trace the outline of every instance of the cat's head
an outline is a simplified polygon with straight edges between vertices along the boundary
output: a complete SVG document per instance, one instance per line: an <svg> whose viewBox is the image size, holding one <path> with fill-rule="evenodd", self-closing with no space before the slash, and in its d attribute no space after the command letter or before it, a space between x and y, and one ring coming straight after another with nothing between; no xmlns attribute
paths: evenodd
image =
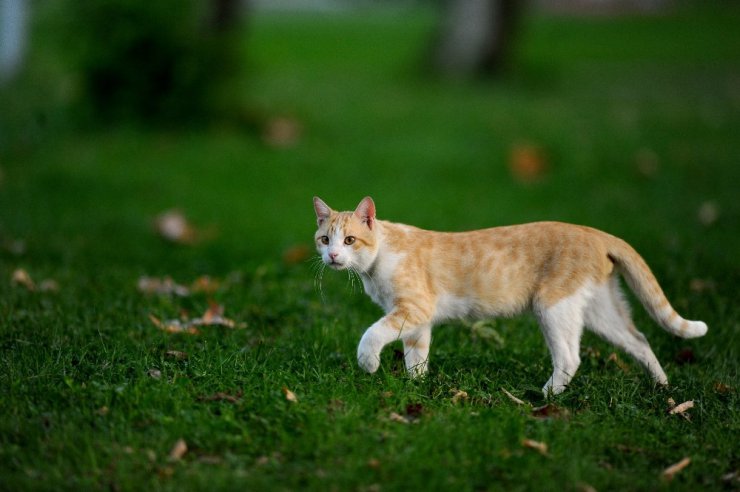
<svg viewBox="0 0 740 492"><path fill-rule="evenodd" d="M354 212L336 212L318 197L314 197L314 208L316 213L318 226L315 236L316 247L324 263L334 269L341 270L348 268L363 272L368 270L376 258L378 249L377 226L375 215L375 206L372 198L366 197L361 201Z"/></svg>

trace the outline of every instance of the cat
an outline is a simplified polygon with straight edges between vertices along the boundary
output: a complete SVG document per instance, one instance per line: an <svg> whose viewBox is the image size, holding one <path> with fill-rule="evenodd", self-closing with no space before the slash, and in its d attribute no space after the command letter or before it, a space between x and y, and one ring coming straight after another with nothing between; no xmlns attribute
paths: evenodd
<svg viewBox="0 0 740 492"><path fill-rule="evenodd" d="M634 357L660 385L667 385L667 377L643 334L635 328L617 278L620 273L654 320L667 331L682 338L701 337L708 331L705 322L682 319L671 306L645 261L623 240L593 228L556 222L541 222L456 233L433 232L407 225L378 220L373 199L366 196L353 212L336 212L317 196L313 198L318 227L315 237L317 249L324 264L335 270L349 270L360 275L365 292L387 313L366 330L358 346L357 359L360 367L371 374L379 368L382 347L396 340L403 341L405 365L411 378L427 373L432 327L445 320L515 315L529 308L537 317L552 359L553 373L542 389L546 396L558 394L565 390L580 365L579 347L584 326Z"/></svg>

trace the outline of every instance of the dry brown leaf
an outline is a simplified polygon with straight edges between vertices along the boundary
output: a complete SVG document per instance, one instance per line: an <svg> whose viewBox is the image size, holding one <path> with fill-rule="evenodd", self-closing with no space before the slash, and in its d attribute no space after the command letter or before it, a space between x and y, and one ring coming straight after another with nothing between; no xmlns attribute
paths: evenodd
<svg viewBox="0 0 740 492"><path fill-rule="evenodd" d="M519 405L526 405L527 403L520 399L516 397L512 394L502 387L501 389L508 398L513 402Z"/></svg>
<svg viewBox="0 0 740 492"><path fill-rule="evenodd" d="M691 459L688 457L684 457L683 459L676 463L666 468L661 474L662 477L667 480L672 480L674 476L685 468L691 463Z"/></svg>
<svg viewBox="0 0 740 492"><path fill-rule="evenodd" d="M702 293L706 291L714 291L716 286L714 280L710 279L705 279L695 278L690 281L689 286L690 290L697 293Z"/></svg>
<svg viewBox="0 0 740 492"><path fill-rule="evenodd" d="M689 400L675 406L667 412L672 415L679 414L683 415L689 409L694 407L694 400Z"/></svg>
<svg viewBox="0 0 740 492"><path fill-rule="evenodd" d="M538 407L532 409L532 416L543 419L550 418L558 418L565 419L569 417L570 413L568 409L561 407L551 403L549 403L542 406Z"/></svg>
<svg viewBox="0 0 740 492"><path fill-rule="evenodd" d="M170 295L173 294L184 297L190 295L190 292L188 288L175 282L172 278L168 276L161 279L160 278L143 276L137 280L137 287L139 291L145 294Z"/></svg>
<svg viewBox="0 0 740 492"><path fill-rule="evenodd" d="M720 210L719 205L715 202L710 200L705 202L701 204L697 212L697 217L699 221L703 226L708 227L714 224L719 218L720 214Z"/></svg>
<svg viewBox="0 0 740 492"><path fill-rule="evenodd" d="M189 357L187 353L181 351L173 350L167 350L165 353L166 356L171 357L178 360L184 360L188 358Z"/></svg>
<svg viewBox="0 0 740 492"><path fill-rule="evenodd" d="M169 459L175 461L179 460L188 452L188 447L184 439L180 438L175 443L171 449L169 455Z"/></svg>
<svg viewBox="0 0 740 492"><path fill-rule="evenodd" d="M615 352L612 352L607 359L607 362L611 362L613 363L621 370L625 373L629 373L630 371L628 364L621 360Z"/></svg>
<svg viewBox="0 0 740 492"><path fill-rule="evenodd" d="M301 263L308 259L311 254L310 248L304 244L298 244L300 245L295 245L288 248L283 252L283 262L287 265L293 265Z"/></svg>
<svg viewBox="0 0 740 492"><path fill-rule="evenodd" d="M367 464L370 468L376 469L380 468L381 463L378 459L374 458L369 458Z"/></svg>
<svg viewBox="0 0 740 492"><path fill-rule="evenodd" d="M221 284L218 280L214 279L207 275L202 275L192 282L190 290L193 292L198 293L213 294L219 289Z"/></svg>
<svg viewBox="0 0 740 492"><path fill-rule="evenodd" d="M302 125L294 118L283 116L280 116L269 119L265 125L262 134L263 141L268 145L274 148L289 148L295 146L299 141L302 135L303 131Z"/></svg>
<svg viewBox="0 0 740 492"><path fill-rule="evenodd" d="M162 374L160 370L155 368L151 368L147 371L148 375L154 379L161 379L162 375Z"/></svg>
<svg viewBox="0 0 740 492"><path fill-rule="evenodd" d="M460 401L464 401L468 399L468 393L462 390L452 389L449 391L454 394L451 398L452 403L456 404L460 402Z"/></svg>
<svg viewBox="0 0 740 492"><path fill-rule="evenodd" d="M36 286L31 277L26 270L20 268L15 270L12 274L11 279L12 284L21 286L25 288L30 291L36 291Z"/></svg>
<svg viewBox="0 0 740 492"><path fill-rule="evenodd" d="M192 326L201 326L205 325L212 326L214 325L223 326L230 328L234 328L238 325L232 320L223 316L224 310L223 306L212 302L201 318L194 318L188 323Z"/></svg>
<svg viewBox="0 0 740 492"><path fill-rule="evenodd" d="M199 396L198 399L200 401L225 401L236 404L240 401L243 395L243 390L239 390L236 395L233 395L222 392L218 392L212 395L203 396Z"/></svg>
<svg viewBox="0 0 740 492"><path fill-rule="evenodd" d="M716 381L713 385L713 387L714 391L720 394L727 394L733 392L734 392L734 388L730 386L719 381Z"/></svg>
<svg viewBox="0 0 740 492"><path fill-rule="evenodd" d="M52 279L45 279L40 282L38 287L40 292L58 292L60 288L58 283Z"/></svg>
<svg viewBox="0 0 740 492"><path fill-rule="evenodd" d="M388 417L390 421L406 424L408 424L412 421L407 417L399 414L395 412L391 412Z"/></svg>
<svg viewBox="0 0 740 492"><path fill-rule="evenodd" d="M285 396L285 399L293 403L297 403L298 399L296 395L289 389L283 385L282 390Z"/></svg>
<svg viewBox="0 0 740 492"><path fill-rule="evenodd" d="M548 163L544 151L538 146L527 143L521 143L513 146L510 152L509 161L509 166L512 176L520 182L529 183L540 180L546 172L548 167Z"/></svg>
<svg viewBox="0 0 740 492"><path fill-rule="evenodd" d="M171 209L161 213L155 219L155 226L158 234L164 239L174 243L189 245L196 242L197 232L194 226L188 221L183 212L177 209Z"/></svg>
<svg viewBox="0 0 740 492"><path fill-rule="evenodd" d="M525 438L522 441L522 445L523 447L535 450L544 456L548 456L548 447L546 443L541 442Z"/></svg>
<svg viewBox="0 0 740 492"><path fill-rule="evenodd" d="M165 332L172 333L184 333L194 335L200 334L199 332L195 327L188 324L184 324L179 320L172 320L162 321L152 314L149 314L149 318L154 325Z"/></svg>

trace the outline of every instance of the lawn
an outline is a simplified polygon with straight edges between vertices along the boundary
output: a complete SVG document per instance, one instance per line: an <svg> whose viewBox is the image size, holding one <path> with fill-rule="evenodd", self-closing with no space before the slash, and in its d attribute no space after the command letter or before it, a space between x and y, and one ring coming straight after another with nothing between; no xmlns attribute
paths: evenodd
<svg viewBox="0 0 740 492"><path fill-rule="evenodd" d="M296 139L278 147L233 125L175 131L121 127L79 131L64 130L58 113L22 112L24 102L3 99L17 110L13 139L0 139L0 405L0 489L7 490L655 490L738 489L740 422L738 397L740 248L740 9L729 2L650 18L589 19L532 15L523 24L512 69L500 80L471 82L433 80L422 74L420 61L434 28L435 16L423 8L319 14L257 14L244 37L250 76L240 85L245 101L264 114L284 117L299 129ZM393 346L386 349L379 374L365 375L354 362L357 341L381 312L343 273L325 272L319 284L309 255L314 229L313 194L339 209L352 209L365 194L374 196L380 218L441 230L460 230L546 219L587 224L623 237L644 255L679 313L710 325L706 337L688 342L661 331L635 303L635 320L650 341L672 385L657 389L630 358L587 333L583 339L581 368L567 392L549 401L538 391L551 372L549 357L535 321L529 316L477 325L453 323L436 328L428 378L409 381ZM160 212L178 207L197 230L192 245L162 240L152 223ZM167 332L153 322L197 317L217 303L234 326L201 325L198 334ZM140 278L168 276L187 288L202 275L212 279L184 295L142 292ZM518 179L511 169L524 150L545 167L533 181ZM668 399L695 403L685 416L668 414ZM669 480L661 472L686 457L692 462ZM21 269L35 282L14 281ZM525 402L516 404L502 389Z"/></svg>

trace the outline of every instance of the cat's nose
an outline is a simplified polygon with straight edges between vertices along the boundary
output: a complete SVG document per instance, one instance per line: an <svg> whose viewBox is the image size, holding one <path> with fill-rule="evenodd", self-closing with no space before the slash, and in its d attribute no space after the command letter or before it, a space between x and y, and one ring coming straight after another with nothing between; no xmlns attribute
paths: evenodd
<svg viewBox="0 0 740 492"><path fill-rule="evenodd" d="M336 258L339 254L338 252L329 252L329 256L331 260L335 260Z"/></svg>

